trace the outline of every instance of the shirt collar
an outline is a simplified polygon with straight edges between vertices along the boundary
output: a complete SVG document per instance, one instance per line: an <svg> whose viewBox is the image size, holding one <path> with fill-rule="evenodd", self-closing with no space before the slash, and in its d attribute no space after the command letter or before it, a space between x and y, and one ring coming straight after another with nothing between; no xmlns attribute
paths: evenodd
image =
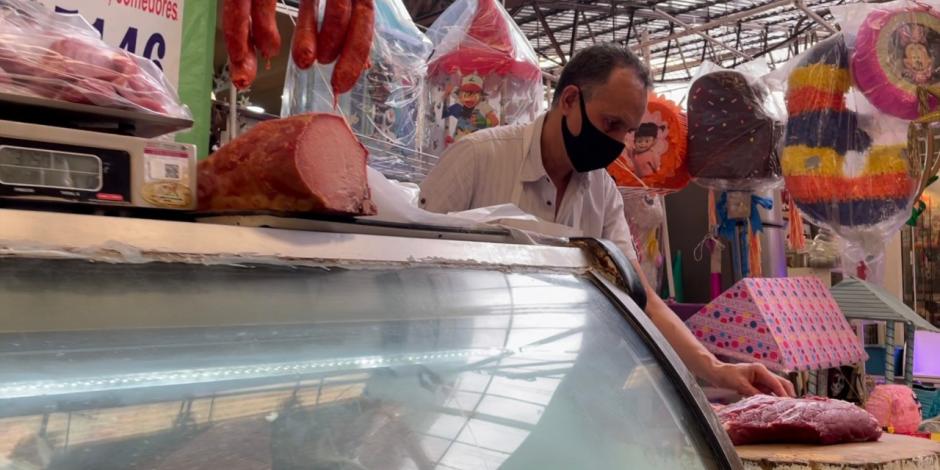
<svg viewBox="0 0 940 470"><path fill-rule="evenodd" d="M525 132L530 136L528 149L524 149L523 162L520 178L521 182L534 182L539 180L548 176L543 166L540 143L542 129L547 112L541 115L528 125Z"/></svg>

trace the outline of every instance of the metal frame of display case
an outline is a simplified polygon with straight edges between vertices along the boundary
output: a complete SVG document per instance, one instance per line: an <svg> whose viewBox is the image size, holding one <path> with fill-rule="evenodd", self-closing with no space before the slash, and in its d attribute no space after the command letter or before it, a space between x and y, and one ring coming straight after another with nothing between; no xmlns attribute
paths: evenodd
<svg viewBox="0 0 940 470"><path fill-rule="evenodd" d="M724 468L743 468L734 448L692 375L671 348L663 348L665 339L638 305L646 302L631 265L610 242L586 239L573 241L569 246L542 246L338 233L312 232L150 220L0 209L0 256L36 259L76 259L119 264L148 263L179 263L213 265L271 265L358 269L430 267L492 270L511 272L571 273L588 276L619 310L623 317L645 342L701 425L708 443Z"/></svg>

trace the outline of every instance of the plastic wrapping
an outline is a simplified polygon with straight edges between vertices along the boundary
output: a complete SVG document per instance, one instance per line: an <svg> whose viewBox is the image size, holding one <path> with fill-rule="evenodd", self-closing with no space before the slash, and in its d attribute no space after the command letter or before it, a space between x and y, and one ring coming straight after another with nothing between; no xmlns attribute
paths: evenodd
<svg viewBox="0 0 940 470"><path fill-rule="evenodd" d="M820 43L793 61L782 73L786 76L786 99L789 116L781 161L788 191L804 215L814 223L831 230L843 240L843 263L846 273L865 278L878 279L885 240L909 218L911 206L918 190L922 170L912 164L905 146L907 123L887 116L874 109L861 94L853 90L849 66L851 54L841 34Z"/></svg>
<svg viewBox="0 0 940 470"><path fill-rule="evenodd" d="M340 97L338 110L346 117L357 136L370 151L369 165L391 178L404 181L420 182L435 162L421 156L421 146L425 103L423 93L427 66L426 59L433 49L430 40L416 27L401 0L376 0L375 34L371 54L371 67L364 72L351 92ZM309 112L332 112L334 99L330 83L333 65L315 65L306 70L302 70L290 60L288 67L282 103L282 117ZM320 2L322 17L326 2Z"/></svg>
<svg viewBox="0 0 940 470"><path fill-rule="evenodd" d="M525 36L497 0L457 0L433 24L428 33L435 46L428 68L428 128L426 152L439 156L452 143L461 137L480 129L508 124L526 123L535 119L545 106L544 89L536 55Z"/></svg>
<svg viewBox="0 0 940 470"><path fill-rule="evenodd" d="M882 428L887 429L889 433L910 434L917 432L922 418L920 406L912 389L903 385L879 385L873 390L865 404L865 409L877 419Z"/></svg>
<svg viewBox="0 0 940 470"><path fill-rule="evenodd" d="M638 261L647 279L655 291L659 292L663 275L665 259L661 242L662 225L665 219L665 208L662 196L648 195L642 195L622 190L624 206L624 212L637 249Z"/></svg>
<svg viewBox="0 0 940 470"><path fill-rule="evenodd" d="M620 188L636 188L644 192L664 194L681 190L687 186L689 179L687 160L687 119L685 113L672 101L654 94L650 94L646 112L638 129L627 137L627 146L624 152L608 169Z"/></svg>
<svg viewBox="0 0 940 470"><path fill-rule="evenodd" d="M696 183L709 189L728 190L767 190L782 182L777 146L783 132L782 121L784 114L774 101L772 95L756 73L741 69L735 71L725 70L713 64L704 64L690 87L688 102L689 135L688 154L689 172Z"/></svg>
<svg viewBox="0 0 940 470"><path fill-rule="evenodd" d="M192 119L189 109L179 101L177 93L165 78L161 70L151 61L110 46L102 41L98 32L79 15L53 13L37 3L24 0L0 0L0 92L115 108L127 109L160 114L177 118Z"/></svg>
<svg viewBox="0 0 940 470"><path fill-rule="evenodd" d="M897 117L911 120L919 117L916 87L932 87L940 85L940 10L929 4L909 1L896 1L882 4L855 4L840 7L834 10L846 37L848 46L851 50L851 69L855 85L879 111Z"/></svg>

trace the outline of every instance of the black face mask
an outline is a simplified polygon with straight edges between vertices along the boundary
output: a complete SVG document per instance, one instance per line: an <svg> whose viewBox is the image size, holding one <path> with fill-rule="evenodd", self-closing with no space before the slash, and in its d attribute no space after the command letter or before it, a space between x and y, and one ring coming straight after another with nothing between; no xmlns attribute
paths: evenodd
<svg viewBox="0 0 940 470"><path fill-rule="evenodd" d="M583 173L608 167L623 152L625 145L603 133L593 125L588 117L582 92L579 87L579 95L582 125L580 134L576 136L572 134L567 125L566 117L562 116L562 129L565 148L571 162L576 171Z"/></svg>

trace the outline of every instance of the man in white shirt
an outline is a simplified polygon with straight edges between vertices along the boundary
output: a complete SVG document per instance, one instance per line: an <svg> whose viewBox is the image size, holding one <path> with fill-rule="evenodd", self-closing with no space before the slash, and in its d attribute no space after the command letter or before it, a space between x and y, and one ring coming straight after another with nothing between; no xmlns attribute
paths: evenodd
<svg viewBox="0 0 940 470"><path fill-rule="evenodd" d="M508 203L512 203L539 218L580 229L584 236L610 239L620 247L633 264L647 291L647 314L693 373L716 386L732 389L746 395L769 392L779 395L793 395L793 387L789 382L769 372L762 364L723 364L704 348L643 278L625 216L622 198L605 170L623 151L628 134L636 130L645 112L648 91L653 87L649 72L630 50L605 43L584 49L571 59L560 76L550 109L532 123L481 130L462 138L449 149L421 186L421 206L430 211L444 213Z"/></svg>

